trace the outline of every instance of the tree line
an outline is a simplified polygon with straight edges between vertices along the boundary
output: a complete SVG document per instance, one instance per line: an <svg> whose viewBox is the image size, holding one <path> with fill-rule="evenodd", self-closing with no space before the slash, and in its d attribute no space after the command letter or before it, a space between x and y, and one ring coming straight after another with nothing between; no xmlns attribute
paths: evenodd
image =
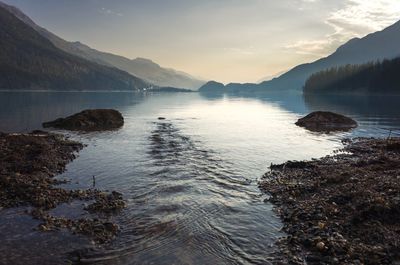
<svg viewBox="0 0 400 265"><path fill-rule="evenodd" d="M334 67L315 73L309 77L305 84L304 89L304 94L317 93L328 93L332 94L347 93L362 93L366 94L371 93L377 94L381 93L386 94L400 94L400 57L390 60L386 60L357 65L349 65Z"/></svg>

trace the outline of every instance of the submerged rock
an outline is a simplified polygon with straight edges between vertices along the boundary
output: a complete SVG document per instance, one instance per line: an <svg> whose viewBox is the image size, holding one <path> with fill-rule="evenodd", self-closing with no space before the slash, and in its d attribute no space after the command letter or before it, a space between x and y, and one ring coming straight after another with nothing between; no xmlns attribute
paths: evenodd
<svg viewBox="0 0 400 265"><path fill-rule="evenodd" d="M97 193L95 197L95 202L87 207L85 209L91 212L113 213L116 213L122 210L125 206L125 202L123 199L122 194L119 193L115 191L114 191L109 194L107 193Z"/></svg>
<svg viewBox="0 0 400 265"><path fill-rule="evenodd" d="M344 131L347 131L357 127L358 125L356 121L350 118L343 115L331 112L317 111L318 112L313 112L302 118L298 120L295 124L298 126L303 127L311 131L318 132Z"/></svg>
<svg viewBox="0 0 400 265"><path fill-rule="evenodd" d="M110 130L119 128L124 125L124 120L122 115L119 111L111 109L95 109L91 110L85 110L79 113L73 115L66 118L60 118L53 121L43 123L43 128L54 128L70 130L83 131L95 131Z"/></svg>

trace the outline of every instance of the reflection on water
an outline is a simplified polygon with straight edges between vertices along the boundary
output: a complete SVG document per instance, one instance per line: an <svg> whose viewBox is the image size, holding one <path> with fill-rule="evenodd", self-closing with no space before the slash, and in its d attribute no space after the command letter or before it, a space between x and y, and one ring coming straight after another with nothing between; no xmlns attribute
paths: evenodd
<svg viewBox="0 0 400 265"><path fill-rule="evenodd" d="M242 91L240 92L230 92L229 94L223 93L200 92L200 96L209 100L219 100L223 98L231 98L229 99L237 98L244 99L257 100L265 102L277 104L288 111L295 113L307 113L307 108L305 104L301 92L293 91L282 93L274 91L266 92Z"/></svg>
<svg viewBox="0 0 400 265"><path fill-rule="evenodd" d="M107 246L96 248L84 239L77 240L61 231L47 234L29 233L36 224L25 217L17 219L12 227L19 228L6 233L12 215L23 215L23 211L0 211L0 233L3 239L0 250L3 254L12 248L25 256L25 261L17 257L7 259L21 265L31 256L51 264L57 259L61 264L69 251L84 249L82 263L90 264L268 264L276 239L283 235L279 232L281 224L257 187L257 180L267 169L270 163L278 163L290 159L308 159L322 156L341 146L340 139L354 135L386 135L389 129L399 130L398 109L385 104L387 109L380 111L373 103L363 104L375 110L369 113L350 102L343 105L331 102L303 100L299 94L228 95L172 94L158 94L150 95L123 93L0 93L0 131L22 131L40 128L41 122L68 115L86 108L116 108L124 114L125 124L121 130L109 132L80 134L67 133L73 138L88 144L77 159L68 166L68 171L59 177L73 180L67 187L80 188L91 188L92 176L96 175L96 184L99 188L121 191L127 200L127 208L121 215L114 217L121 227L121 232L117 239ZM293 125L297 118L314 109L335 110L355 117L361 124L360 128L351 133L323 135L308 132ZM65 243L59 248L57 238L61 238ZM167 117L162 121L157 120L159 116ZM15 247L19 245L26 251ZM18 230L25 235L18 235Z"/></svg>
<svg viewBox="0 0 400 265"><path fill-rule="evenodd" d="M2 124L0 126L0 131L10 131L14 132L27 131L33 128L41 128L41 122L48 121L64 116L70 115L80 111L86 108L120 108L126 106L130 106L135 104L143 98L143 94L131 93L92 93L52 92L0 92L0 120Z"/></svg>

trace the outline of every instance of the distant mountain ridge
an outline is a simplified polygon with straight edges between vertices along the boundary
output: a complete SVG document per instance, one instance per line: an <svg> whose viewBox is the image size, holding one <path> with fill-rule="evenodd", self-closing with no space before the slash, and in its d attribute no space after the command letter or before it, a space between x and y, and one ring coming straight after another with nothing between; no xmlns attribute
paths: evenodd
<svg viewBox="0 0 400 265"><path fill-rule="evenodd" d="M230 83L226 85L223 84L215 81L209 81L201 87L200 87L198 91L204 93L209 93L218 92L216 93L240 92L245 91L243 92L258 90L259 88L257 84L249 83L244 84L240 83Z"/></svg>
<svg viewBox="0 0 400 265"><path fill-rule="evenodd" d="M297 66L291 70L275 79L261 83L259 86L264 88L297 90L302 88L309 76L319 71L327 69L331 67L349 64L360 64L378 60L388 59L392 59L400 55L400 21L382 30L368 35L362 38L354 38L338 48L334 53L324 58L322 58L312 63L304 64Z"/></svg>
<svg viewBox="0 0 400 265"><path fill-rule="evenodd" d="M272 90L276 91L291 90L301 91L306 81L312 74L332 67L350 64L361 64L384 59L392 59L400 56L400 21L382 30L368 35L362 38L355 38L350 40L346 43L338 48L335 52L328 56L313 62L299 65L278 77L271 80L262 82L259 84L229 84L225 86L225 91L230 91L230 87L236 91L241 90L246 90L265 91Z"/></svg>
<svg viewBox="0 0 400 265"><path fill-rule="evenodd" d="M148 83L119 69L112 67L104 66L67 53L57 48L47 39L0 5L0 89L13 90L71 90L75 91L90 90L114 90L135 91L144 90L150 86Z"/></svg>
<svg viewBox="0 0 400 265"><path fill-rule="evenodd" d="M103 65L112 66L123 70L148 82L157 86L166 87L170 87L185 88L194 90L202 86L205 82L183 72L170 69L164 68L148 59L138 58L132 60L121 56L99 51L79 42L70 42L63 39L49 31L39 26L21 11L17 8L0 2L0 6L8 10L25 23L32 27L43 36L52 42L57 47L66 52Z"/></svg>

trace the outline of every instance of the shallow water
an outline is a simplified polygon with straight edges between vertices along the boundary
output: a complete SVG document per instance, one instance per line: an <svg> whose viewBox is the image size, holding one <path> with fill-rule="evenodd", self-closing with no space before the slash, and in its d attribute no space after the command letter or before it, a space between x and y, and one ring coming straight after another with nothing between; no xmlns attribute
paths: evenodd
<svg viewBox="0 0 400 265"><path fill-rule="evenodd" d="M60 178L70 179L69 188L92 188L92 176L96 176L96 188L115 190L123 193L128 205L121 215L113 217L121 227L121 232L116 240L101 248L97 248L84 238L71 236L66 232L42 234L36 232L26 233L38 225L26 217L19 217L20 221L15 221L13 232L6 232L10 218L23 215L23 211L5 210L0 211L0 232L5 243L0 246L1 254L13 247L15 253L11 252L1 260L18 262L19 258L11 257L23 251L17 244L23 239L14 234L24 233L24 260L31 255L51 265L57 259L61 264L65 259L67 253L79 249L85 249L83 263L110 264L268 264L276 240L283 235L280 231L282 225L256 184L271 163L279 163L290 159L298 160L324 156L341 147L341 139L353 136L380 136L397 135L400 127L400 109L395 107L398 101L381 99L369 100L357 98L351 101L338 99L303 99L299 94L236 95L166 94L99 93L0 93L0 131L27 131L39 128L42 122L74 113L86 108L115 108L121 111L125 118L125 126L118 131L81 134L62 132L88 145ZM334 110L352 116L361 124L354 132L324 135L309 132L295 126L294 122L305 113L318 109ZM62 215L66 210L55 209ZM77 205L63 205L68 209ZM161 116L167 119L158 120Z"/></svg>

